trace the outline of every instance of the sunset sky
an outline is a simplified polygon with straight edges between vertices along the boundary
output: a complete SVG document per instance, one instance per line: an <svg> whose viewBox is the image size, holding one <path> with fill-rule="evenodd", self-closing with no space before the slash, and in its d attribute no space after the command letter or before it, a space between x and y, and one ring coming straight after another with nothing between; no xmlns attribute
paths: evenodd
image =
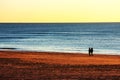
<svg viewBox="0 0 120 80"><path fill-rule="evenodd" d="M0 22L120 22L120 0L0 0Z"/></svg>

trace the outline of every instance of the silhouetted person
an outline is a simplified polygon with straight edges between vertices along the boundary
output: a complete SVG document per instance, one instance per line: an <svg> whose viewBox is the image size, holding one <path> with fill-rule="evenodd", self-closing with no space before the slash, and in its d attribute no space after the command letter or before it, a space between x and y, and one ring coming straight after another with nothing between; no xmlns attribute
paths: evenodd
<svg viewBox="0 0 120 80"><path fill-rule="evenodd" d="M91 49L90 47L88 51L90 57L91 54Z"/></svg>
<svg viewBox="0 0 120 80"><path fill-rule="evenodd" d="M93 48L91 48L91 56L93 56Z"/></svg>

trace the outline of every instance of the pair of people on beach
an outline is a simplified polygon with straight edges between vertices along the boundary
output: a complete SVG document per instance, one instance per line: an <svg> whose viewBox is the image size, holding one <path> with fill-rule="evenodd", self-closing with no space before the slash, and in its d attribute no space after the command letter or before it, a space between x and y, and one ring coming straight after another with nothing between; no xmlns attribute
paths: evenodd
<svg viewBox="0 0 120 80"><path fill-rule="evenodd" d="M89 56L93 56L93 48L89 48L88 52L89 50Z"/></svg>

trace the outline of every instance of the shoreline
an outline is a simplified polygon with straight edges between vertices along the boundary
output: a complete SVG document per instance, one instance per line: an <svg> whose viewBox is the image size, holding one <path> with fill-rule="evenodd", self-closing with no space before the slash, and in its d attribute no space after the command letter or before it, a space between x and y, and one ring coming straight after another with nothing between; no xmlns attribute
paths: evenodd
<svg viewBox="0 0 120 80"><path fill-rule="evenodd" d="M8 51L19 52L29 52L42 53L40 52L45 53L58 53L71 54L86 54L87 56L88 52L87 53L85 52L73 52L61 51L62 52L58 51L44 51L30 50L20 50L16 48L0 48L0 51L6 51L10 52ZM97 53L99 52L93 52L94 55L106 55L110 56L108 55L113 56L120 56L120 54L115 53L111 53L109 54L104 52L102 53L103 52Z"/></svg>

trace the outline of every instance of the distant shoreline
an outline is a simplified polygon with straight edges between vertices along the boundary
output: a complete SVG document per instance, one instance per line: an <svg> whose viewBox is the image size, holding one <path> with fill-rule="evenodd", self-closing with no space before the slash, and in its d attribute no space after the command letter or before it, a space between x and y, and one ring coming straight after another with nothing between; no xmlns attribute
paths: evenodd
<svg viewBox="0 0 120 80"><path fill-rule="evenodd" d="M4 52L18 52L29 53L33 52L31 53L48 53L55 54L53 53L58 54L73 54L84 55L88 55L88 53L86 52L64 52L60 51L62 52L58 51L34 51L30 50L32 51L28 50L20 50L16 48L0 48L0 53L1 51ZM100 53L102 54L98 53L92 53L95 55L101 55L105 56L103 55L108 56L120 56L119 54L112 54Z"/></svg>

